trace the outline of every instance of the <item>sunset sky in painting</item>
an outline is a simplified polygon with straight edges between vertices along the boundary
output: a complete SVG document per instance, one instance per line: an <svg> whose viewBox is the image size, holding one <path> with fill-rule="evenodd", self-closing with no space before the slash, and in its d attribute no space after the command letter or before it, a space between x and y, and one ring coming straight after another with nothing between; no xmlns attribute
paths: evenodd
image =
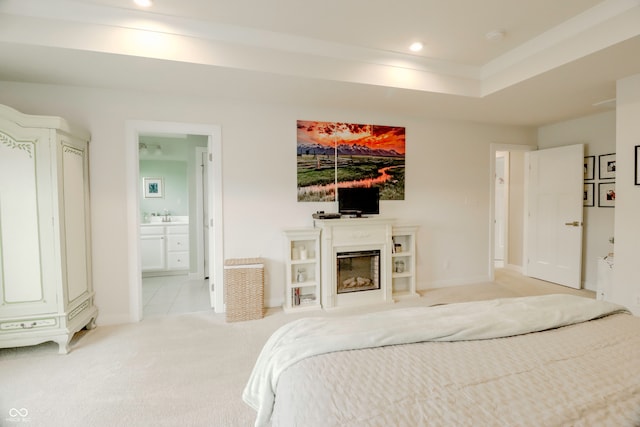
<svg viewBox="0 0 640 427"><path fill-rule="evenodd" d="M297 139L298 143L302 143L319 144L333 147L335 143L354 144L365 146L376 149L394 150L400 154L405 154L405 127L398 127L329 122L304 121L297 121Z"/></svg>

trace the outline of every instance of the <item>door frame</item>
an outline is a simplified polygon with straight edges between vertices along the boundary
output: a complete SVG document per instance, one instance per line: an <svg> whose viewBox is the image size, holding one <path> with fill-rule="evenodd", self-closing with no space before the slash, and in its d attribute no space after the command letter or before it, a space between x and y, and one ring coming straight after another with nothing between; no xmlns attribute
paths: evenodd
<svg viewBox="0 0 640 427"><path fill-rule="evenodd" d="M489 280L493 281L495 278L495 267L494 263L495 251L495 185L496 161L496 153L501 151L512 152L516 151L523 152L537 150L537 146L528 145L490 143L490 151L489 186L490 194L490 201L489 205L490 213L489 241L488 272ZM508 253L505 253L505 268L508 264ZM508 242L505 242L505 250L508 246ZM509 167L507 164L505 167Z"/></svg>
<svg viewBox="0 0 640 427"><path fill-rule="evenodd" d="M224 313L223 296L223 258L222 175L222 152L221 129L220 125L171 122L128 120L126 124L126 169L128 178L127 193L127 220L129 263L129 314L132 322L141 321L143 314L140 241L140 209L139 205L140 187L138 142L140 134L186 134L203 135L208 137L208 149L212 165L210 169L211 197L209 197L210 211L213 221L210 231L214 236L210 240L210 269L214 271L209 281L211 287L216 283L214 307L216 313Z"/></svg>
<svg viewBox="0 0 640 427"><path fill-rule="evenodd" d="M508 208L509 204L510 172L510 151L498 151L496 154L496 160L501 157L503 160L503 168L504 178L503 197L501 209L503 218L501 229L503 228L503 234L502 261L503 267L508 264L509 238L509 228L508 226L510 213ZM497 229L498 222L494 219L494 238L496 240L496 234L500 235ZM496 261L496 252L498 242L494 240L494 266ZM494 193L494 200L497 201L498 197L498 193ZM500 212L494 210L494 215L497 217ZM494 178L494 185L497 190L497 185ZM498 157L498 153L502 153L502 155Z"/></svg>
<svg viewBox="0 0 640 427"><path fill-rule="evenodd" d="M195 203L196 207L196 211L195 215L196 219L196 247L198 248L196 258L197 269L195 273L191 273L199 280L204 280L205 276L205 271L204 267L205 261L204 243L205 245L204 232L203 203L204 188L202 181L202 174L203 172L201 164L202 159L207 157L208 151L208 147L195 147L195 165L194 178L196 190L196 198ZM209 197L207 197L207 205L208 201Z"/></svg>

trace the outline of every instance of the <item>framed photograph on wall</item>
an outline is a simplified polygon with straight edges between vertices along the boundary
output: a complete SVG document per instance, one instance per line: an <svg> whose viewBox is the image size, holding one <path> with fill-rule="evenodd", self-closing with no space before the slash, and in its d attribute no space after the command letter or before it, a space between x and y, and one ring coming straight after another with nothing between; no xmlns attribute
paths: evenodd
<svg viewBox="0 0 640 427"><path fill-rule="evenodd" d="M595 177L595 156L588 156L584 157L584 180L593 180Z"/></svg>
<svg viewBox="0 0 640 427"><path fill-rule="evenodd" d="M599 155L599 179L614 179L616 170L616 153L611 154Z"/></svg>
<svg viewBox="0 0 640 427"><path fill-rule="evenodd" d="M143 190L144 198L164 198L163 185L163 178L155 178L143 177Z"/></svg>
<svg viewBox="0 0 640 427"><path fill-rule="evenodd" d="M583 202L583 206L586 207L593 207L595 206L594 202L595 198L594 200L595 183L585 183L584 185Z"/></svg>
<svg viewBox="0 0 640 427"><path fill-rule="evenodd" d="M635 147L635 185L640 185L640 145L636 146Z"/></svg>
<svg viewBox="0 0 640 427"><path fill-rule="evenodd" d="M598 207L615 207L615 182L605 182L598 184L598 192L599 198Z"/></svg>

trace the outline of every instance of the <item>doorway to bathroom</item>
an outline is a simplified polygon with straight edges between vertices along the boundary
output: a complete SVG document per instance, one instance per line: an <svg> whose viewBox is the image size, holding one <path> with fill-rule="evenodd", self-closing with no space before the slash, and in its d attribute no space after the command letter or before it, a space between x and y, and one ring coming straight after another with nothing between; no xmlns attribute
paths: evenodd
<svg viewBox="0 0 640 427"><path fill-rule="evenodd" d="M134 210L129 212L131 256L137 259L131 270L131 316L134 321L147 317L213 309L222 313L222 252L220 128L216 126L158 122L129 122L128 136L132 147L130 152L132 183L130 194Z"/></svg>
<svg viewBox="0 0 640 427"><path fill-rule="evenodd" d="M138 138L139 156L139 175L142 182L142 190L140 198L140 239L143 318L198 311L210 310L212 306L207 281L205 233L202 210L207 204L207 196L203 182L207 164L202 154L207 152L208 138L203 135L177 134L140 134Z"/></svg>

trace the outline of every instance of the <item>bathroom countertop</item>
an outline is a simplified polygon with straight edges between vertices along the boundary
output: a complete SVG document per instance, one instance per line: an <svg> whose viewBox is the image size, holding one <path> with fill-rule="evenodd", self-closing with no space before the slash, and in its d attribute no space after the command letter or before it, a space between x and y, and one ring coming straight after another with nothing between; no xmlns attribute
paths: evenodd
<svg viewBox="0 0 640 427"><path fill-rule="evenodd" d="M141 222L140 226L161 226L184 225L188 225L189 223L188 216L179 216L171 217L170 216L171 220L166 222L162 221L163 216L156 216L151 218L150 222Z"/></svg>
<svg viewBox="0 0 640 427"><path fill-rule="evenodd" d="M189 223L187 222L173 221L169 222L164 222L142 223L139 225L143 227L150 226L170 226L185 225L189 225Z"/></svg>

